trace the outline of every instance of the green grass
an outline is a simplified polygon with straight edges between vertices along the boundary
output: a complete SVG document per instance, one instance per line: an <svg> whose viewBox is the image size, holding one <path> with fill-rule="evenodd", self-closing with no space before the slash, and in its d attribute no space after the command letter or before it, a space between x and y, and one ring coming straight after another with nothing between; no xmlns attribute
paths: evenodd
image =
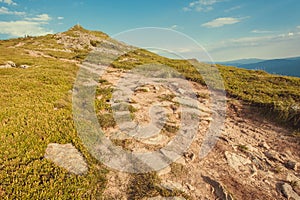
<svg viewBox="0 0 300 200"><path fill-rule="evenodd" d="M0 42L0 63L2 64L9 60L14 61L17 65L24 64L31 65L31 68L25 69L0 69L0 154L0 199L54 199L58 198L65 199L94 199L100 196L105 186L107 170L101 164L101 163L92 157L83 145L78 137L74 126L72 113L71 92L78 68L76 65L50 58L36 57L29 56L24 50L28 48L37 49L42 47L33 45L32 38L20 38L22 39L9 40ZM48 143L71 143L83 154L89 165L89 170L87 175L81 176L74 175L69 173L64 169L57 166L43 157ZM28 43L21 47L17 48L7 48L20 42ZM50 36L46 36L39 38L34 38L34 40L39 42L43 41L45 37L52 37ZM63 58L76 55L77 52L60 56ZM60 46L54 43L53 46Z"/></svg>

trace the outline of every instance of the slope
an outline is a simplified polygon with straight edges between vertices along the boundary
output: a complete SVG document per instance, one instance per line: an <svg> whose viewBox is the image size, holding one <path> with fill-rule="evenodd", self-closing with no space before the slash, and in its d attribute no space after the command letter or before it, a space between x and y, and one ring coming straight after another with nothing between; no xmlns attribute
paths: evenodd
<svg viewBox="0 0 300 200"><path fill-rule="evenodd" d="M207 196L210 200L216 197L204 188L213 187L201 179L201 175L209 176L222 182L230 192L240 198L244 195L238 190L242 187L250 189L244 192L249 200L251 193L262 195L267 199L271 196L281 197L274 188L278 178L284 179L286 174L293 174L293 170L285 167L286 161L293 160L299 161L299 157L294 135L298 135L297 131L279 127L253 112L254 107L269 114L271 118L276 119L299 128L299 90L300 82L298 78L275 76L259 71L252 71L218 66L224 78L226 88L230 98L225 134L218 142L217 147L203 163L189 155L196 155L204 133L210 122L209 117L203 120L198 140L192 144L192 148L180 162L171 166L171 173L136 175L132 176L119 174L104 166L92 156L77 135L72 116L72 98L73 86L80 64L84 61L94 63L99 62L89 54L93 50L109 49L111 51L127 46L111 39L106 34L86 30L76 25L67 32L48 36L22 38L0 42L0 66L7 66L8 61L15 63L16 67L0 68L0 135L1 141L0 152L0 196L9 199L50 199L59 196L63 199L94 199L117 192L107 190L110 186L121 190L121 195L128 195L128 199L139 199L157 196L179 196L194 199ZM192 82L195 88L199 93L198 98L200 102L209 103L207 99L209 95L203 79L187 61L167 59L145 50L134 48L132 52L118 58L110 67L111 74L99 80L98 97L95 101L100 124L108 130L113 130L115 126L108 101L111 97L113 80L137 65L152 63L166 64L181 73ZM53 142L60 143L72 143L83 155L89 166L89 173L83 176L75 175L45 159L43 155L48 144ZM224 159L224 150L245 157L251 157L253 148L258 149L258 155L254 156L263 167L257 171L258 175L253 182L245 183L237 177L245 175L241 171L235 176L227 176L234 173L234 169L230 168ZM271 149L279 155L281 151L292 151L288 156L275 160L260 154ZM115 143L125 148L132 148L136 143L126 140L114 140ZM171 183L186 182L182 191L164 183L168 178L172 179ZM137 119L146 113L139 111L144 102L140 101L141 106L130 110ZM165 127L166 135L176 133L176 123ZM160 98L171 106L173 96L171 94ZM127 183L120 186L114 185L115 181L125 176ZM240 166L251 170L260 167L252 160L250 166ZM264 195L257 188L268 188L268 194ZM193 177L198 177L200 181L198 187ZM267 172L276 170L275 175ZM25 69L19 67L23 65L29 66ZM207 68L209 65L197 63ZM130 193L122 193L122 189ZM262 145L265 141L269 146ZM197 170L204 166L203 171ZM186 171L191 173L186 177ZM141 92L149 91L145 88ZM257 142L258 137L261 142Z"/></svg>

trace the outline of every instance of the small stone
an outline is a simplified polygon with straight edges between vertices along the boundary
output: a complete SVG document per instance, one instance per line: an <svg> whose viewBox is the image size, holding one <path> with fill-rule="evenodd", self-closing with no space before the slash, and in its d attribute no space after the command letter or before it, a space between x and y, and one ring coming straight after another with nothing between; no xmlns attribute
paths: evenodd
<svg viewBox="0 0 300 200"><path fill-rule="evenodd" d="M184 191L185 190L183 186L181 186L183 185L177 182L173 182L169 180L168 181L161 184L161 186L167 189L173 191L173 190L177 190Z"/></svg>
<svg viewBox="0 0 300 200"><path fill-rule="evenodd" d="M160 87L158 86L154 86L154 90L157 91L161 90L160 89Z"/></svg>
<svg viewBox="0 0 300 200"><path fill-rule="evenodd" d="M213 118L211 117L207 117L205 118L201 119L208 122L213 121Z"/></svg>
<svg viewBox="0 0 300 200"><path fill-rule="evenodd" d="M171 172L171 168L172 167L168 166L167 167L157 172L158 175L161 176L167 174Z"/></svg>
<svg viewBox="0 0 300 200"><path fill-rule="evenodd" d="M268 150L269 148L270 150L270 146L265 142L262 143L261 144L260 142L259 147L262 147Z"/></svg>
<svg viewBox="0 0 300 200"><path fill-rule="evenodd" d="M289 160L285 163L285 167L288 169L291 169L296 171L298 168L298 163L294 161L290 160Z"/></svg>
<svg viewBox="0 0 300 200"><path fill-rule="evenodd" d="M214 193L217 197L217 199L228 200L232 200L234 199L228 192L221 183L217 181L212 179L212 178L205 176L203 176L204 181L211 185L213 187L214 191Z"/></svg>
<svg viewBox="0 0 300 200"><path fill-rule="evenodd" d="M292 186L286 183L285 182L282 186L281 190L284 196L288 199L300 200L300 196L293 190Z"/></svg>
<svg viewBox="0 0 300 200"><path fill-rule="evenodd" d="M239 167L244 166L248 164L251 164L251 161L247 158L245 158L241 156L234 153L233 153L226 151L225 154L225 156L230 167L232 167L235 171L239 172Z"/></svg>
<svg viewBox="0 0 300 200"><path fill-rule="evenodd" d="M166 197L159 196L155 197L147 198L147 200L185 200L185 198L181 197Z"/></svg>
<svg viewBox="0 0 300 200"><path fill-rule="evenodd" d="M192 162L195 160L196 156L193 152L189 153L187 152L183 154L185 158Z"/></svg>
<svg viewBox="0 0 300 200"><path fill-rule="evenodd" d="M279 156L277 152L273 150L269 150L269 151L264 152L264 154L266 157L272 161L278 161L283 162L281 158L279 158Z"/></svg>
<svg viewBox="0 0 300 200"><path fill-rule="evenodd" d="M7 64L8 65L12 67L17 67L15 63L11 61L8 61L6 62Z"/></svg>
<svg viewBox="0 0 300 200"><path fill-rule="evenodd" d="M175 161L176 164L180 164L185 166L186 165L186 161L185 160L183 157L181 157Z"/></svg>
<svg viewBox="0 0 300 200"><path fill-rule="evenodd" d="M20 67L18 68L26 69L30 67L31 66L25 65L20 65Z"/></svg>
<svg viewBox="0 0 300 200"><path fill-rule="evenodd" d="M186 185L189 190L194 191L195 191L195 187L187 183Z"/></svg>
<svg viewBox="0 0 300 200"><path fill-rule="evenodd" d="M135 92L150 92L150 89L147 87L139 87L135 89Z"/></svg>
<svg viewBox="0 0 300 200"><path fill-rule="evenodd" d="M299 178L293 174L290 174L290 172L287 176L286 180L289 182L293 182L300 183L300 178Z"/></svg>

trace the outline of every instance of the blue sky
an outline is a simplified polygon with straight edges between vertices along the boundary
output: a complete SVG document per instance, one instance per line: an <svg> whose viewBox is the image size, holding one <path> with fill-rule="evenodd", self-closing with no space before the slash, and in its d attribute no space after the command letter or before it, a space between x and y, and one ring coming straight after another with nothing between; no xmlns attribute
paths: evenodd
<svg viewBox="0 0 300 200"><path fill-rule="evenodd" d="M110 35L114 35L130 29L145 27L158 27L174 29L191 37L206 49L215 61L245 58L271 58L300 56L300 0L294 0L205 0L100 0L96 1L88 0L84 1L72 0L0 0L0 38L4 39L29 35L41 35L50 33L63 32L78 23L87 29L100 30ZM185 49L195 57L191 49Z"/></svg>

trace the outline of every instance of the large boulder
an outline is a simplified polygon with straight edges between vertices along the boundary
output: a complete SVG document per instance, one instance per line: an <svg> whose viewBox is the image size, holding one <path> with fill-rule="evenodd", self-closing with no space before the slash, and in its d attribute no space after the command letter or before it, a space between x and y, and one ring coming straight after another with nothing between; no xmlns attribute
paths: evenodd
<svg viewBox="0 0 300 200"><path fill-rule="evenodd" d="M56 164L57 165L64 168L70 172L71 173L73 173L77 175L81 175L86 174L88 170L88 166L85 160L80 152L71 144L65 144L49 143L47 147L45 154L45 158L50 160Z"/></svg>

